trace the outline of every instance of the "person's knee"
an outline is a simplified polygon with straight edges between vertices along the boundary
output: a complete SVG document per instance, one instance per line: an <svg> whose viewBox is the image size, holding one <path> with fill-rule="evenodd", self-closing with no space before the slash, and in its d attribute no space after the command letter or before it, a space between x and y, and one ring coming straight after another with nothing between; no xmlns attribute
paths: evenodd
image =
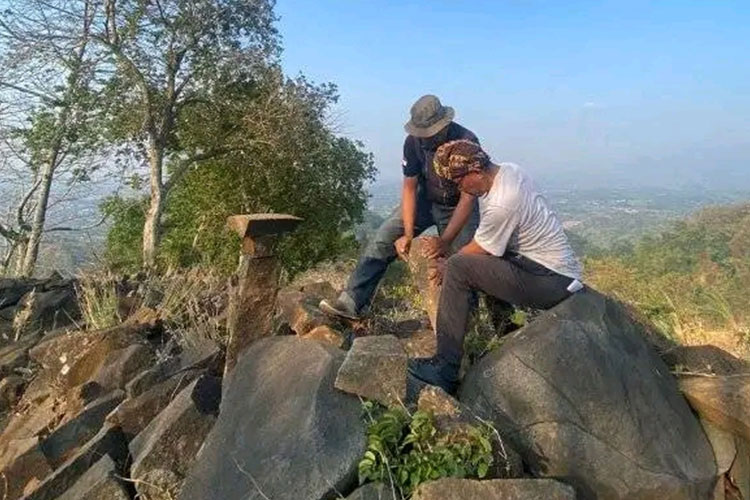
<svg viewBox="0 0 750 500"><path fill-rule="evenodd" d="M459 254L455 254L448 258L445 265L444 278L445 281L449 280L466 281L469 269L471 268L471 261L470 256Z"/></svg>

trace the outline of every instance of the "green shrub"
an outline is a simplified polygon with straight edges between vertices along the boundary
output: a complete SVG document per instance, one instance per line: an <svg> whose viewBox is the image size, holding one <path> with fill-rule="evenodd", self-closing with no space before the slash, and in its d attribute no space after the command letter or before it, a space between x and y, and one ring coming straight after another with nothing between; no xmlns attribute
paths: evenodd
<svg viewBox="0 0 750 500"><path fill-rule="evenodd" d="M437 431L431 414L421 411L410 414L402 408L383 409L368 401L364 406L369 423L367 434L367 449L358 467L360 483L375 481L391 484L403 498L409 498L417 486L426 481L447 477L465 478L470 477L482 478L486 476L493 461L492 446L492 429L487 425L467 427L467 431L447 434Z"/></svg>

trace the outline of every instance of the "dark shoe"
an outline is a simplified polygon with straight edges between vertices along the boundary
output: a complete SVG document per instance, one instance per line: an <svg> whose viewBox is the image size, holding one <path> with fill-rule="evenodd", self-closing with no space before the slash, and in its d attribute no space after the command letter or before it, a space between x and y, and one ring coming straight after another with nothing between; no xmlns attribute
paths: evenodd
<svg viewBox="0 0 750 500"><path fill-rule="evenodd" d="M355 303L346 292L342 292L337 300L332 302L324 299L319 303L319 309L327 314L341 317L352 320L359 320L361 316L357 313Z"/></svg>
<svg viewBox="0 0 750 500"><path fill-rule="evenodd" d="M410 359L408 362L408 370L411 375L424 382L441 388L451 395L456 392L458 385L458 376L459 368L442 360L436 356L431 358L424 358Z"/></svg>

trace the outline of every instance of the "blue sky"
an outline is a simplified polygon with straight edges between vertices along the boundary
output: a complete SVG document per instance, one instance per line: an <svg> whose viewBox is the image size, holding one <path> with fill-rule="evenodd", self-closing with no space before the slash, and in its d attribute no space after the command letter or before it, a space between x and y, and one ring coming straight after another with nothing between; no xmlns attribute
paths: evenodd
<svg viewBox="0 0 750 500"><path fill-rule="evenodd" d="M495 160L517 162L529 168L542 181L584 185L641 184L677 185L702 184L711 187L750 186L750 1L531 1L459 1L278 0L279 27L284 39L283 65L289 74L301 72L316 81L332 81L339 86L341 99L336 111L341 133L362 140L375 156L381 179L399 179L403 128L411 103L423 93L434 93L457 110L456 120L476 132Z"/></svg>

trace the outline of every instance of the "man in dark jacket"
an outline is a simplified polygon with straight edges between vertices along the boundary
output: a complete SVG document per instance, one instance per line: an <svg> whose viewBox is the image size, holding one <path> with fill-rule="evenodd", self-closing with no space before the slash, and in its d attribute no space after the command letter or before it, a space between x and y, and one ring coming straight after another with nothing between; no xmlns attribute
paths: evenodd
<svg viewBox="0 0 750 500"><path fill-rule="evenodd" d="M471 241L478 223L478 212L476 200L472 195L460 192L455 183L437 175L432 167L434 154L438 147L449 141L464 139L479 143L477 137L470 131L453 121L455 113L451 107L442 105L436 96L426 95L416 101L411 109L411 120L404 125L408 135L404 143L402 203L381 226L361 257L350 277L346 288L335 301L322 300L319 307L326 313L357 320L367 309L388 266L398 256L407 260L413 238L432 226L437 226L439 237L431 240L427 250L430 256L445 255L459 249Z"/></svg>

